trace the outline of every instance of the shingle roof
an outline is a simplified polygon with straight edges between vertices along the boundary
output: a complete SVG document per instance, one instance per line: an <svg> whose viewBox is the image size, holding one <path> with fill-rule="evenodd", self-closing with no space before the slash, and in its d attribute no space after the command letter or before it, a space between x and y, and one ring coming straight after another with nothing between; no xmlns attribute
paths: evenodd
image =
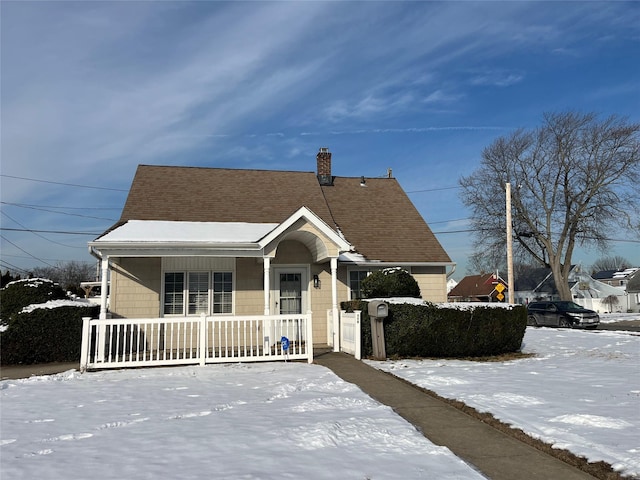
<svg viewBox="0 0 640 480"><path fill-rule="evenodd" d="M315 172L304 172L140 165L137 170L118 225L132 219L145 220L269 223L281 223L302 206L306 206L332 228L338 227L349 242L367 259L389 262L450 262L451 260L396 180L392 178L366 179L366 187L360 186L360 177L334 177L334 186L320 186Z"/></svg>
<svg viewBox="0 0 640 480"><path fill-rule="evenodd" d="M492 273L485 274L465 276L448 294L449 297L463 297L468 298L476 296L489 296L494 290L497 282Z"/></svg>

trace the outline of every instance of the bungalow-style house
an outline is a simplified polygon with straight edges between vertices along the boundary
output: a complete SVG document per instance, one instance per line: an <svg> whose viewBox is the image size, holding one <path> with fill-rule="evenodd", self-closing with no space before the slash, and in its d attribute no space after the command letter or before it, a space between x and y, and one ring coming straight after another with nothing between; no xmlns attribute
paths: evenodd
<svg viewBox="0 0 640 480"><path fill-rule="evenodd" d="M504 302L508 296L508 284L496 273L465 276L448 294L448 302Z"/></svg>
<svg viewBox="0 0 640 480"><path fill-rule="evenodd" d="M101 261L103 283L110 276L109 312L104 297L100 318L171 318L176 317L311 314L314 344L331 344L339 327L337 323L340 302L360 297L360 282L373 270L401 266L414 276L426 301L441 302L446 300L446 268L454 264L397 181L389 175L384 178L341 177L332 175L332 155L326 147L317 153L317 172L139 165L119 221L102 235L89 243L90 252Z"/></svg>

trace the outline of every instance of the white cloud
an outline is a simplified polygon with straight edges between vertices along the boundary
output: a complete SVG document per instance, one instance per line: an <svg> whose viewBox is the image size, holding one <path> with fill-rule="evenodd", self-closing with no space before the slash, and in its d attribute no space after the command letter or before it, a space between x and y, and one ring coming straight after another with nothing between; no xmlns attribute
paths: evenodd
<svg viewBox="0 0 640 480"><path fill-rule="evenodd" d="M522 73L498 71L480 72L472 78L470 82L473 85L488 86L505 87L517 84L523 81L525 77Z"/></svg>

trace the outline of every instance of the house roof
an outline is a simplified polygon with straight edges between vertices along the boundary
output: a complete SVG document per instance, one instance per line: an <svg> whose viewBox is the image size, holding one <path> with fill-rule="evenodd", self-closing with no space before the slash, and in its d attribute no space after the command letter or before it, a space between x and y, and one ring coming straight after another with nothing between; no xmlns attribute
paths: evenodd
<svg viewBox="0 0 640 480"><path fill-rule="evenodd" d="M497 279L494 273L465 276L448 294L449 297L461 297L465 298L481 296L489 296L495 290L496 283L500 282L507 286L506 282L499 278Z"/></svg>
<svg viewBox="0 0 640 480"><path fill-rule="evenodd" d="M640 292L640 269L639 269L630 276L627 286L627 291L630 292Z"/></svg>
<svg viewBox="0 0 640 480"><path fill-rule="evenodd" d="M236 222L232 223L210 222L179 222L155 220L130 220L121 226L112 230L98 240L93 244L108 243L132 243L145 242L168 243L182 243L186 242L201 243L255 243L279 225L274 223L264 223L256 224Z"/></svg>
<svg viewBox="0 0 640 480"><path fill-rule="evenodd" d="M282 223L304 205L350 243L357 253L369 260L386 262L429 263L451 263L450 259L424 220L394 178L366 178L366 186L361 186L361 177L334 177L333 185L321 186L315 173L285 171L139 165L119 221L113 228L132 220L266 224Z"/></svg>
<svg viewBox="0 0 640 480"><path fill-rule="evenodd" d="M596 272L592 276L592 278L598 280L609 279L613 279L614 275L618 270L604 270Z"/></svg>

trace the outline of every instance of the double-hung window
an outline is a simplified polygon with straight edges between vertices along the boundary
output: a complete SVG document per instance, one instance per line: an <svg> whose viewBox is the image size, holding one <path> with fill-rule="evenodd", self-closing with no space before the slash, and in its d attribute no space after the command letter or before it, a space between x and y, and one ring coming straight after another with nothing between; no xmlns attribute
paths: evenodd
<svg viewBox="0 0 640 480"><path fill-rule="evenodd" d="M193 271L189 272L164 272L164 298L163 311L164 315L173 315L228 314L233 312L233 272L201 271Z"/></svg>
<svg viewBox="0 0 640 480"><path fill-rule="evenodd" d="M354 300L359 299L363 297L361 286L361 282L369 275L369 271L365 270L350 270L349 273L349 279L350 299Z"/></svg>
<svg viewBox="0 0 640 480"><path fill-rule="evenodd" d="M206 315L209 311L209 272L188 272L188 314L191 315L205 313Z"/></svg>
<svg viewBox="0 0 640 480"><path fill-rule="evenodd" d="M233 291L232 278L232 272L213 272L213 314L224 313L232 313L232 295Z"/></svg>
<svg viewBox="0 0 640 480"><path fill-rule="evenodd" d="M165 315L180 315L184 314L184 272L169 272L164 274L164 308L163 310Z"/></svg>

